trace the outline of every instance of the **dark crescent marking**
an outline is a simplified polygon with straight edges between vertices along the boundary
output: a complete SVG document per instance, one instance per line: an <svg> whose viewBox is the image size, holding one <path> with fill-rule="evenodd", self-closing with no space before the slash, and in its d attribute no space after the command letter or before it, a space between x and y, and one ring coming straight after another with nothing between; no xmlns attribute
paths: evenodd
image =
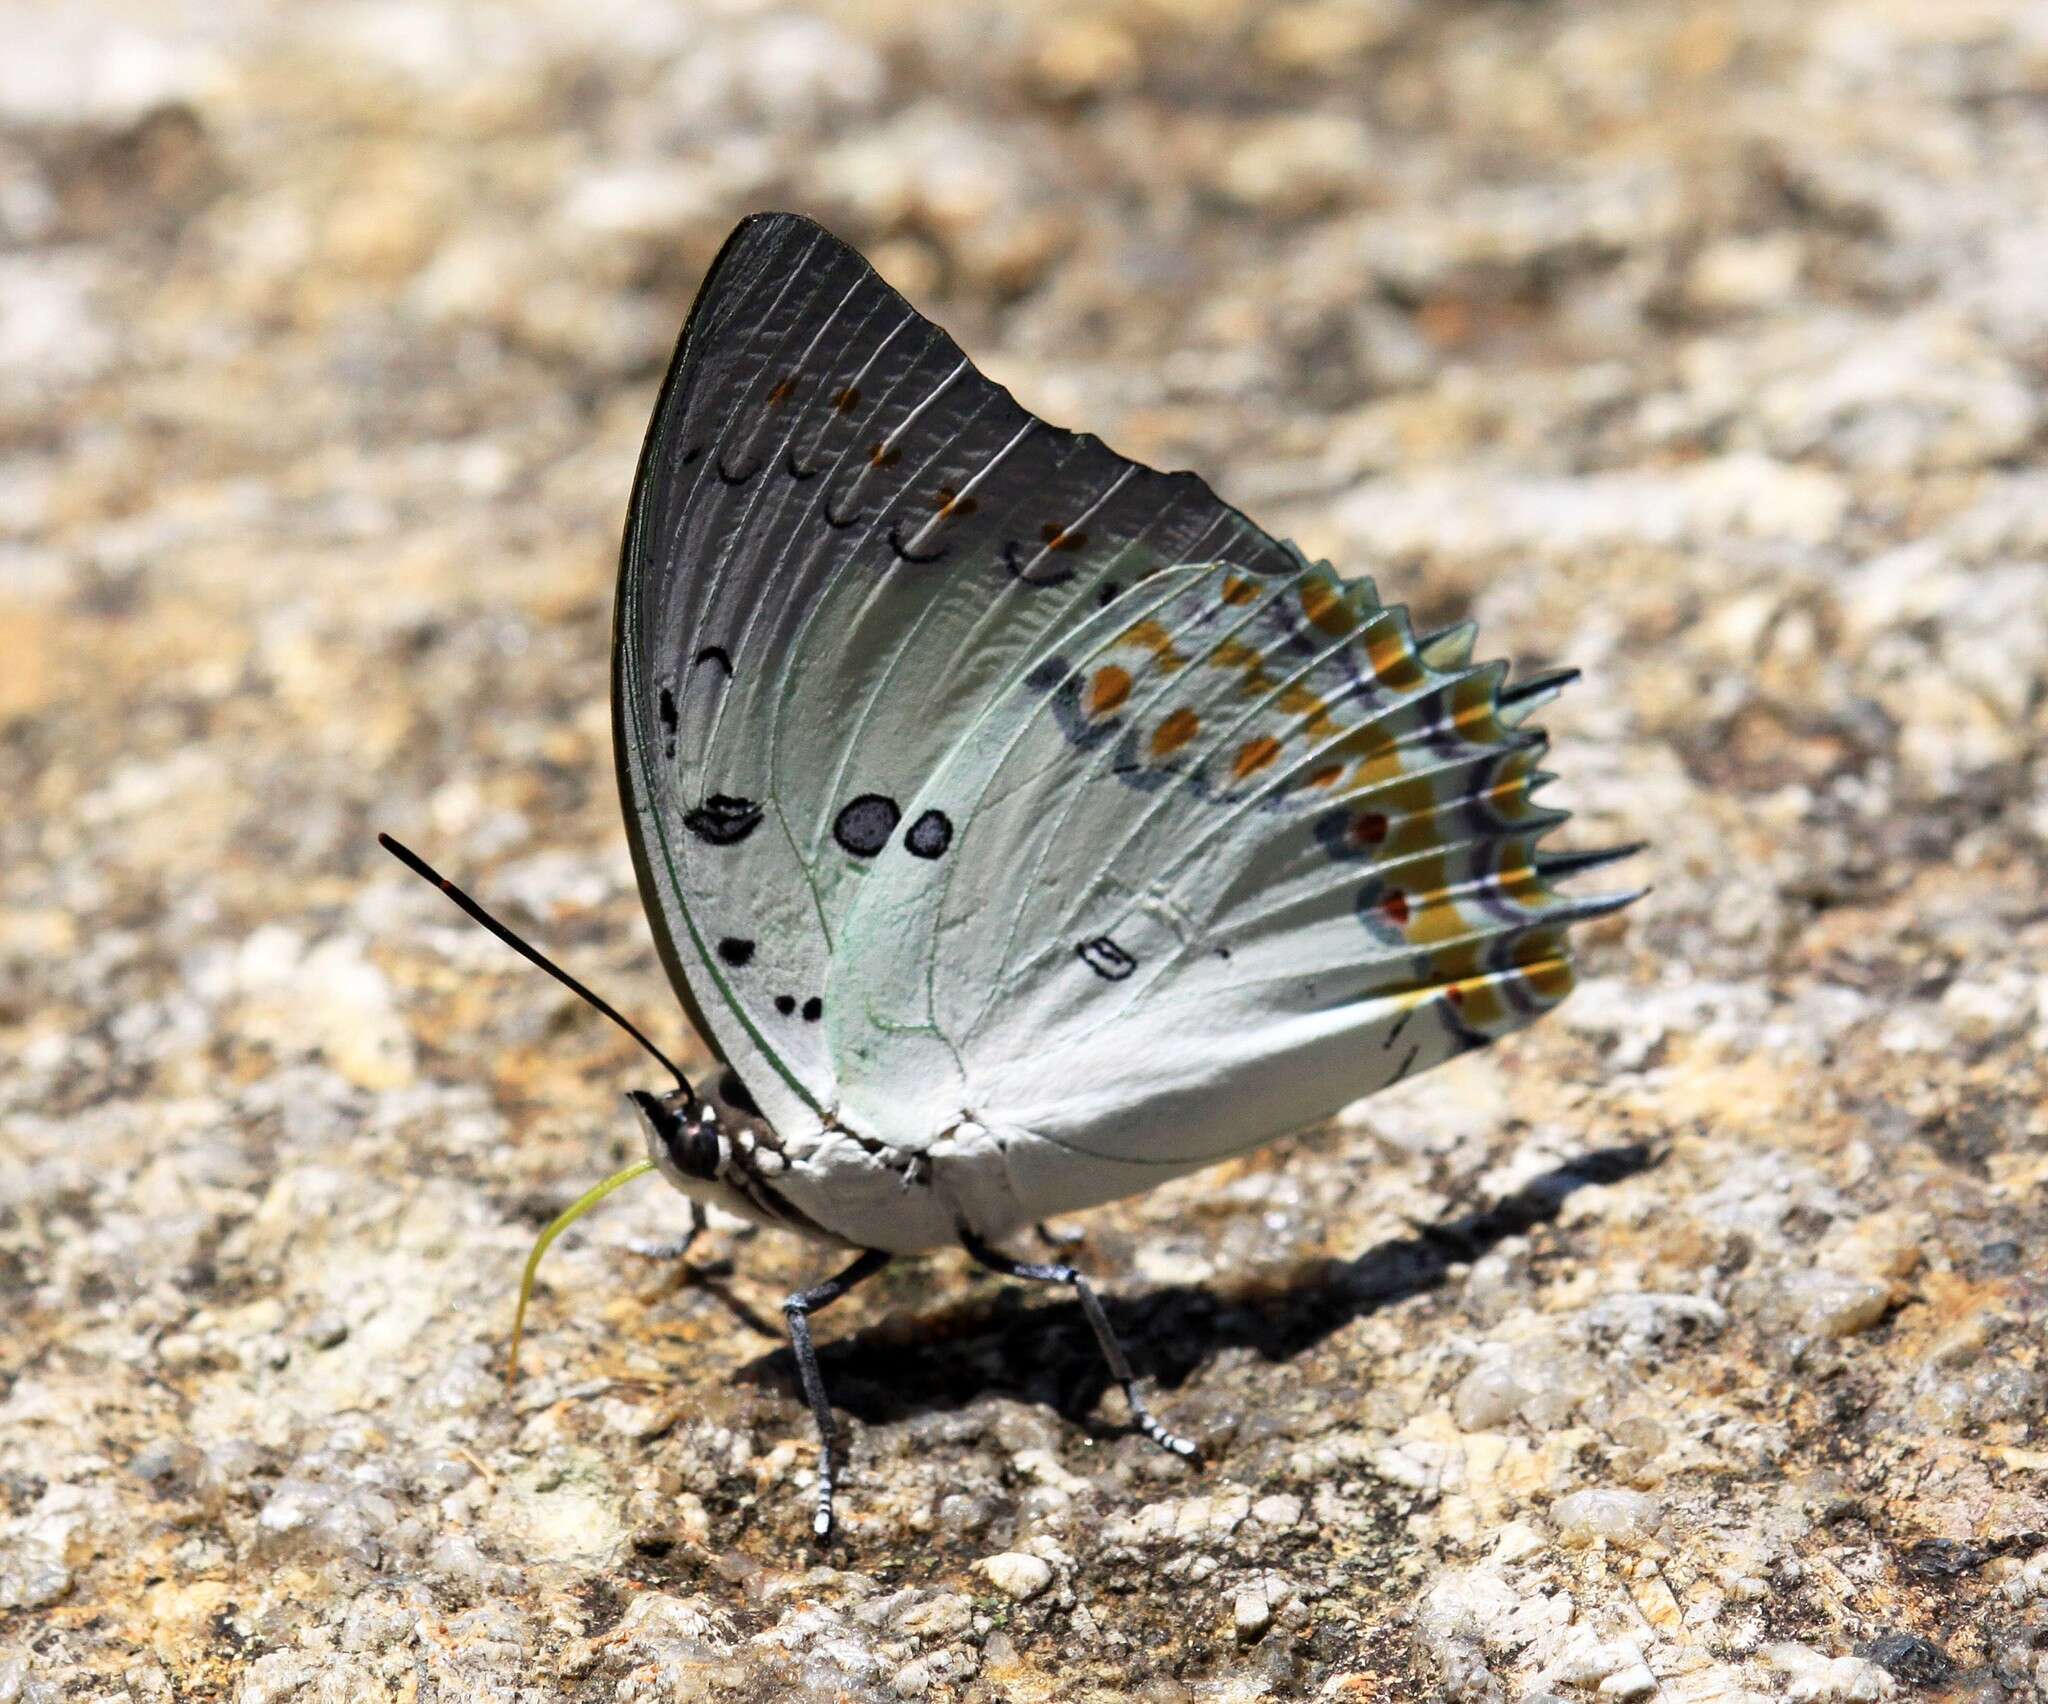
<svg viewBox="0 0 2048 1704"><path fill-rule="evenodd" d="M827 492L820 507L828 525L841 530L852 527L867 518L865 511L842 518L835 513L832 496Z"/></svg>
<svg viewBox="0 0 2048 1704"><path fill-rule="evenodd" d="M708 844L723 847L740 843L755 831L763 817L762 807L754 801L715 793L683 816L683 823L687 829Z"/></svg>
<svg viewBox="0 0 2048 1704"><path fill-rule="evenodd" d="M822 470L822 464L805 469L800 467L797 461L794 445L786 448L784 458L786 470L791 478L798 482L804 482L816 477Z"/></svg>
<svg viewBox="0 0 2048 1704"><path fill-rule="evenodd" d="M658 717L664 728L672 737L675 732L678 724L678 711L673 693L669 687L665 685L659 689L658 704Z"/></svg>
<svg viewBox="0 0 2048 1704"><path fill-rule="evenodd" d="M723 647L714 645L705 647L699 651L693 660L693 666L699 665L712 660L722 666L728 679L732 677L734 671L730 656Z"/></svg>
<svg viewBox="0 0 2048 1704"><path fill-rule="evenodd" d="M1392 1083L1399 1083L1408 1073L1412 1067L1419 1052L1419 1044L1411 1044Z"/></svg>
<svg viewBox="0 0 2048 1704"><path fill-rule="evenodd" d="M752 466L743 473L736 475L726 469L722 450L714 465L720 480L728 486L738 486L747 483L761 471L763 463L757 458Z"/></svg>
<svg viewBox="0 0 2048 1704"><path fill-rule="evenodd" d="M1383 1047L1390 1048L1399 1038L1413 1014L1415 1008L1409 1007L1400 1017L1392 1027Z"/></svg>
<svg viewBox="0 0 2048 1704"><path fill-rule="evenodd" d="M901 521L892 524L889 534L889 545L899 560L919 565L935 562L947 554L950 547L942 544L936 549L922 554L913 552L904 545L901 539Z"/></svg>
<svg viewBox="0 0 2048 1704"><path fill-rule="evenodd" d="M1063 584L1074 577L1076 569L1062 569L1047 577L1036 577L1028 573L1019 559L1020 541L1011 540L1005 543L1002 554L1004 565L1012 577L1022 583L1037 587L1053 587Z"/></svg>
<svg viewBox="0 0 2048 1704"><path fill-rule="evenodd" d="M1136 961L1108 936L1102 935L1078 944L1075 950L1084 963L1099 976L1113 982L1126 979L1136 970Z"/></svg>
<svg viewBox="0 0 2048 1704"><path fill-rule="evenodd" d="M679 456L677 465L685 467L690 466L704 454L704 445L693 445L684 449Z"/></svg>

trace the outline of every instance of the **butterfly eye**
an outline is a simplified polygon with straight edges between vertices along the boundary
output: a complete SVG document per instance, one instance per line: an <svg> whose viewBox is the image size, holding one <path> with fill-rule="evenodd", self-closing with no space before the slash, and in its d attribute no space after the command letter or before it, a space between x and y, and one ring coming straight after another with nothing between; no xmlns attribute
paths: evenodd
<svg viewBox="0 0 2048 1704"><path fill-rule="evenodd" d="M644 1091L632 1091L628 1095L649 1131L650 1146L683 1176L708 1180L716 1176L720 1161L722 1144L715 1111L707 1105L672 1094L658 1098Z"/></svg>

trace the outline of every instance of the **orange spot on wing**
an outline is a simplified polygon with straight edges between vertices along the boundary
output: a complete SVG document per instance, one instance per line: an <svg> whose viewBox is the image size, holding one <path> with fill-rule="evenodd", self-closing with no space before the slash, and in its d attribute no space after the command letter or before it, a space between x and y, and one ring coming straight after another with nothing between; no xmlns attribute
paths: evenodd
<svg viewBox="0 0 2048 1704"><path fill-rule="evenodd" d="M767 393L766 401L769 406L777 406L789 399L796 389L796 381L794 377L785 377L774 385Z"/></svg>
<svg viewBox="0 0 2048 1704"><path fill-rule="evenodd" d="M884 441L872 445L869 455L870 464L877 469L885 468L900 460L900 449L890 446Z"/></svg>
<svg viewBox="0 0 2048 1704"><path fill-rule="evenodd" d="M1150 742L1152 754L1157 759L1167 758L1184 748L1200 730L1199 718L1190 710L1183 708L1172 711L1156 728Z"/></svg>
<svg viewBox="0 0 2048 1704"><path fill-rule="evenodd" d="M1258 736L1248 741L1237 753L1231 765L1234 779L1243 780L1270 766L1281 753L1280 741L1269 736Z"/></svg>
<svg viewBox="0 0 2048 1704"><path fill-rule="evenodd" d="M934 506L941 516L965 516L974 513L979 504L973 496L961 497L950 487L940 487L936 495Z"/></svg>
<svg viewBox="0 0 2048 1704"><path fill-rule="evenodd" d="M1484 676L1474 676L1458 683L1452 692L1453 723L1462 737L1474 743L1488 743L1501 739L1506 731L1496 719L1493 683Z"/></svg>
<svg viewBox="0 0 2048 1704"><path fill-rule="evenodd" d="M1126 670L1114 665L1107 665L1100 669L1091 677L1085 703L1088 714L1099 717L1111 714L1125 702L1129 695L1132 683L1131 676Z"/></svg>
<svg viewBox="0 0 2048 1704"><path fill-rule="evenodd" d="M1041 537L1047 549L1055 550L1079 550L1087 544L1088 534L1083 531L1069 531L1056 523L1047 523L1041 527Z"/></svg>
<svg viewBox="0 0 2048 1704"><path fill-rule="evenodd" d="M1400 889L1390 889L1381 901L1382 913L1397 926L1405 926L1409 920L1410 910L1406 894Z"/></svg>
<svg viewBox="0 0 2048 1704"><path fill-rule="evenodd" d="M1227 605L1243 605L1251 602L1258 596L1258 589L1254 582L1237 575L1226 575L1221 588L1221 599Z"/></svg>
<svg viewBox="0 0 2048 1704"><path fill-rule="evenodd" d="M1302 582L1299 594L1304 613L1310 622L1322 632L1333 638L1342 638L1353 632L1359 624L1357 615L1340 592L1327 581L1317 578Z"/></svg>
<svg viewBox="0 0 2048 1704"><path fill-rule="evenodd" d="M1187 658L1173 647L1170 634L1162 622L1155 619L1147 619L1134 624L1119 636L1118 642L1132 645L1149 652L1163 672L1172 673L1186 666Z"/></svg>
<svg viewBox="0 0 2048 1704"><path fill-rule="evenodd" d="M836 393L833 398L833 405L837 411L843 414L848 413L860 403L861 391L856 386L846 386Z"/></svg>
<svg viewBox="0 0 2048 1704"><path fill-rule="evenodd" d="M1397 690L1405 690L1423 681L1425 671L1415 656L1407 638L1394 626L1368 646L1368 659L1377 679L1383 684Z"/></svg>
<svg viewBox="0 0 2048 1704"><path fill-rule="evenodd" d="M1388 830L1388 819L1380 813L1366 813L1354 819L1350 826L1349 835L1353 842L1361 846L1377 845L1385 840Z"/></svg>
<svg viewBox="0 0 2048 1704"><path fill-rule="evenodd" d="M1520 967L1522 976L1539 997L1548 1002L1554 1003L1570 993L1574 984L1574 975L1572 967L1566 958L1553 956Z"/></svg>
<svg viewBox="0 0 2048 1704"><path fill-rule="evenodd" d="M1283 712L1300 718L1304 730L1310 738L1319 741L1328 737L1337 730L1323 699L1304 685L1295 683L1283 688L1276 701Z"/></svg>

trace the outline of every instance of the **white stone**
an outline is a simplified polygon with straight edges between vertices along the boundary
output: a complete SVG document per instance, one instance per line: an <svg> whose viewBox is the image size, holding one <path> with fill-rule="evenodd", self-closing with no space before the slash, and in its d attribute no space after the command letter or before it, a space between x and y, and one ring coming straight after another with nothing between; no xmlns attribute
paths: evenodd
<svg viewBox="0 0 2048 1704"><path fill-rule="evenodd" d="M1892 1676L1874 1662L1852 1656L1832 1657L1810 1647L1789 1641L1771 1645L1764 1653L1771 1665L1790 1678L1785 1695L1790 1700L1820 1704L1868 1704L1890 1696L1896 1688Z"/></svg>
<svg viewBox="0 0 2048 1704"><path fill-rule="evenodd" d="M1768 1312L1783 1326L1810 1335L1837 1338L1853 1336L1881 1321L1889 1304L1890 1291L1883 1283L1819 1269L1796 1269L1780 1277L1777 1297Z"/></svg>
<svg viewBox="0 0 2048 1704"><path fill-rule="evenodd" d="M1303 1506L1300 1497L1285 1493L1270 1495L1257 1501L1252 1507L1251 1517L1261 1525L1277 1528L1292 1527L1302 1520Z"/></svg>
<svg viewBox="0 0 2048 1704"><path fill-rule="evenodd" d="M1658 1681L1645 1662L1637 1660L1613 1672L1600 1681L1597 1690L1600 1696L1621 1699L1632 1699L1650 1696L1658 1690Z"/></svg>
<svg viewBox="0 0 2048 1704"><path fill-rule="evenodd" d="M984 1575L995 1588L1015 1601L1025 1601L1041 1593L1051 1582L1053 1571L1050 1565L1039 1557L1021 1552L1006 1552L985 1558L975 1564L976 1570Z"/></svg>
<svg viewBox="0 0 2048 1704"><path fill-rule="evenodd" d="M1646 1494L1615 1488L1591 1488L1562 1497L1552 1506L1551 1516L1561 1536L1569 1543L1587 1544L1602 1540L1613 1543L1634 1543L1651 1537L1662 1517L1660 1500Z"/></svg>
<svg viewBox="0 0 2048 1704"><path fill-rule="evenodd" d="M1270 1626L1273 1618L1272 1606L1263 1587L1244 1587L1236 1593L1233 1606L1233 1621L1237 1639L1242 1643L1252 1643L1261 1637Z"/></svg>

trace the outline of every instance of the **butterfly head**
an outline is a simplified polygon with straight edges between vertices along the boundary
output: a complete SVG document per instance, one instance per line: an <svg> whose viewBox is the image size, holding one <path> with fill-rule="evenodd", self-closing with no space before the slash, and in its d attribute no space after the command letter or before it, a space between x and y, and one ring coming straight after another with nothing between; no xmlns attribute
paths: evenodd
<svg viewBox="0 0 2048 1704"><path fill-rule="evenodd" d="M672 1185L696 1200L761 1224L799 1228L803 1222L768 1179L784 1165L780 1146L755 1100L735 1073L728 1068L695 1089L678 1087L661 1094L633 1090L627 1097L642 1121L649 1159Z"/></svg>
<svg viewBox="0 0 2048 1704"><path fill-rule="evenodd" d="M714 1104L690 1090L678 1087L657 1095L643 1090L630 1091L627 1097L639 1115L645 1131L649 1158L673 1184L691 1194L691 1185L715 1182L726 1161L727 1139Z"/></svg>

